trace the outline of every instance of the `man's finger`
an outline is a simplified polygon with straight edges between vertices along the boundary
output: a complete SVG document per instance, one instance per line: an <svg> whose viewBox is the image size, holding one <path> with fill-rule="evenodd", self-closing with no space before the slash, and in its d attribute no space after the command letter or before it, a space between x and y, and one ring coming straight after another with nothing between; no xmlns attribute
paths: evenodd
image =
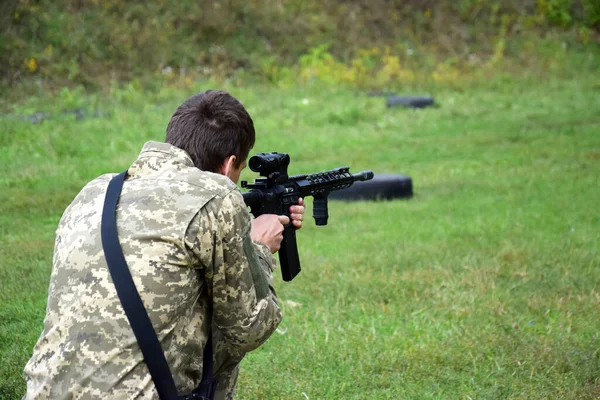
<svg viewBox="0 0 600 400"><path fill-rule="evenodd" d="M291 219L294 221L303 221L304 217L303 214L298 214L294 213L296 214L291 214Z"/></svg>
<svg viewBox="0 0 600 400"><path fill-rule="evenodd" d="M290 220L287 216L281 215L278 216L280 224L286 225L289 224Z"/></svg>
<svg viewBox="0 0 600 400"><path fill-rule="evenodd" d="M293 205L295 206L290 206L290 212L293 213L299 214L300 213L304 213L305 209L303 206Z"/></svg>

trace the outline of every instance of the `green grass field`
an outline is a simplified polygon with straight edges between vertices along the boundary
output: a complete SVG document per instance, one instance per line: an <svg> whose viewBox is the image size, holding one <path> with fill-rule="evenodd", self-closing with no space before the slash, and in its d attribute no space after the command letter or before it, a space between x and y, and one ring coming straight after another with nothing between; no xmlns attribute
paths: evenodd
<svg viewBox="0 0 600 400"><path fill-rule="evenodd" d="M592 73L567 80L497 81L460 91L440 88L433 90L440 107L421 110L386 109L383 98L368 97L349 90L308 86L286 89L259 87L227 88L246 105L256 124L258 139L254 151L279 151L291 154L290 174L307 173L347 165L355 172L370 168L376 173L397 173L412 176L416 195L411 200L345 203L331 200L329 226L317 228L311 220L298 235L303 271L292 283L283 283L278 275L275 283L286 314L278 332L262 347L246 357L239 383L239 399L599 399L600 389L600 79ZM65 207L85 183L101 173L122 171L133 161L146 140L162 140L170 114L189 95L215 85L205 83L188 91L166 90L150 95L132 90L116 92L110 99L66 91L57 99L34 99L14 109L16 115L41 109L50 112L80 106L101 110L109 115L79 121L69 115L35 124L12 118L0 118L0 352L0 399L20 398L26 389L21 373L42 328L56 225ZM241 178L254 179L254 174L247 170Z"/></svg>

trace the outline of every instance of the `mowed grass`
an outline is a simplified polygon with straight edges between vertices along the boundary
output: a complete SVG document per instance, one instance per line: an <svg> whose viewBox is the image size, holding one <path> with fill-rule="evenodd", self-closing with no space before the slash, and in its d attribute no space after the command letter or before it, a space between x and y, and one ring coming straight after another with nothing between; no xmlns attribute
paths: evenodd
<svg viewBox="0 0 600 400"><path fill-rule="evenodd" d="M352 203L329 201L329 226L317 228L311 218L298 236L303 271L292 283L275 282L286 316L268 343L246 357L239 381L238 399L595 399L600 397L600 83L595 74L569 80L498 81L460 91L430 87L440 107L421 110L386 109L384 100L348 90L307 86L285 89L259 87L227 88L246 105L258 128L255 152L280 151L292 155L291 174L306 173L348 165L354 173L364 169L412 176L416 196L409 200ZM67 102L39 99L14 112L26 112L39 107L56 112L76 104L103 109L111 115L78 121L68 116L34 124L12 119L0 119L0 285L0 398L20 398L26 389L21 372L41 331L51 266L54 231L62 212L83 185L101 173L122 171L134 160L145 140L162 140L169 117L180 102L193 93L213 86L204 82L188 92L166 91L150 96L136 92L110 100L81 96ZM256 175L246 170L242 178L252 180Z"/></svg>

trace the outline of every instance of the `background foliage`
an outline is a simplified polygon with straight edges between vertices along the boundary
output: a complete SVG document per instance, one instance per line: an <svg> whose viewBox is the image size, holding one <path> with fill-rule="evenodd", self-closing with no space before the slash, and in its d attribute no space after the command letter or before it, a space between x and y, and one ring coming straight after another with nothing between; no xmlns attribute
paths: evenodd
<svg viewBox="0 0 600 400"><path fill-rule="evenodd" d="M511 70L520 71L525 63L557 53L557 47L597 45L600 22L600 2L593 0L488 0L431 1L365 0L349 2L334 0L258 0L198 1L46 0L6 0L0 7L0 75L5 86L34 78L38 84L98 86L108 80L127 81L153 77L158 73L168 78L208 75L214 78L259 76L275 83L294 81L299 76L324 76L331 80L373 87L446 75L451 81L457 69L475 70L496 65L508 57L512 62ZM539 40L544 40L556 46L539 46Z"/></svg>

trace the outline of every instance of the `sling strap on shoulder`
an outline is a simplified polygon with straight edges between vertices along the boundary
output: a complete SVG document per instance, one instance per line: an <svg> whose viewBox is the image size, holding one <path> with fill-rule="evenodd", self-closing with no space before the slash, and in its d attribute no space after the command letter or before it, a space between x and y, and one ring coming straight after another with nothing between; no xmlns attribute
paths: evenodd
<svg viewBox="0 0 600 400"><path fill-rule="evenodd" d="M165 400L194 399L213 399L217 381L213 379L213 365L212 338L210 333L204 350L202 382L192 394L182 397L178 396L175 384L158 338L155 332L147 312L136 288L122 251L118 236L116 221L116 209L127 171L125 171L111 179L108 186L103 209L101 227L101 237L102 245L107 264L119 298L139 345L160 399Z"/></svg>

